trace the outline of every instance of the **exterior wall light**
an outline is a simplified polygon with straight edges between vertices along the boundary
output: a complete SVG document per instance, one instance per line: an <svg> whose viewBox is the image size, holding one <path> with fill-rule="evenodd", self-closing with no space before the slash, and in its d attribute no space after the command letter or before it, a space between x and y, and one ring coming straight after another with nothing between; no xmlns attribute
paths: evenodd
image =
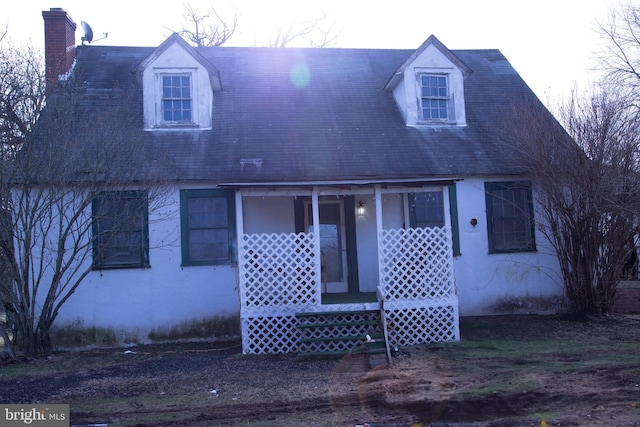
<svg viewBox="0 0 640 427"><path fill-rule="evenodd" d="M358 217L361 217L365 215L365 207L364 202L360 201L357 204L356 213Z"/></svg>

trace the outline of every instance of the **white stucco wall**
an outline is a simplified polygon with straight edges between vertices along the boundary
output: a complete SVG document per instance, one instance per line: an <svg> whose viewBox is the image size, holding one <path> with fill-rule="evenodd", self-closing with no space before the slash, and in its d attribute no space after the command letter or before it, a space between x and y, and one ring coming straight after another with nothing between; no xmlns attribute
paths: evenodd
<svg viewBox="0 0 640 427"><path fill-rule="evenodd" d="M243 206L244 230L245 234L266 233L295 233L294 200L292 197L268 196L263 197L258 196L256 197L243 197ZM265 218L270 218L266 222Z"/></svg>
<svg viewBox="0 0 640 427"><path fill-rule="evenodd" d="M237 269L236 265L206 266L181 266L179 199L179 189L171 190L165 205L150 213L149 223L150 257L151 268L124 269L92 271L63 307L57 321L58 325L81 320L85 326L98 326L112 328L123 337L137 334L143 342L151 329L178 325L182 322L220 315L238 314Z"/></svg>
<svg viewBox="0 0 640 427"><path fill-rule="evenodd" d="M125 336L137 335L143 341L151 329L178 325L182 322L220 315L235 315L239 312L237 265L205 266L181 266L179 192L177 188L172 190L163 207L151 213L149 223L151 268L93 271L61 310L57 324L80 320L87 326L110 327ZM460 316L523 312L554 311L553 300L562 295L557 263L541 235L536 233L537 252L510 254L489 254L484 185L485 180L496 181L500 178L474 177L458 181L457 186L461 255L454 258L454 263ZM293 197L244 197L244 225L246 233L293 233L295 228ZM358 195L355 201L364 200L366 207L365 215L356 219L360 290L365 292L375 291L378 281L378 264L375 203L372 196ZM382 194L383 224L385 228L402 228L406 223L405 197L401 194ZM479 221L475 227L471 226L472 217Z"/></svg>
<svg viewBox="0 0 640 427"><path fill-rule="evenodd" d="M458 293L460 316L523 312L555 311L558 307L553 304L562 293L558 264L543 236L536 230L536 252L507 254L489 254L484 181L509 180L497 178L486 179L479 178L466 178L457 183L457 192L460 234L460 245L461 255L454 258L454 268ZM474 228L470 223L472 218L477 219L478 223Z"/></svg>

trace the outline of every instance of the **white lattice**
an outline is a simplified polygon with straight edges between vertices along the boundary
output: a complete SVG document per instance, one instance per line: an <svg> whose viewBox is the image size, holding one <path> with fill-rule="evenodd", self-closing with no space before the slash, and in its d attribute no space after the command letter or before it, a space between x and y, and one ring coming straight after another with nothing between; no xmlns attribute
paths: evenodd
<svg viewBox="0 0 640 427"><path fill-rule="evenodd" d="M455 295L455 289L453 277L453 266L451 236L448 227L435 227L431 228L397 229L382 230L380 237L380 260L381 286L387 301L394 300L424 300L447 297Z"/></svg>
<svg viewBox="0 0 640 427"><path fill-rule="evenodd" d="M240 296L242 307L247 308L281 307L286 306L294 307L314 305L318 305L320 296L317 291L317 277L319 269L315 252L315 239L312 233L300 233L296 234L259 234L243 235L240 264L241 286Z"/></svg>
<svg viewBox="0 0 640 427"><path fill-rule="evenodd" d="M296 327L297 321L294 314L299 311L306 311L320 305L319 277L320 271L316 249L315 237L311 232L297 234L246 234L242 236L239 263L242 334L244 353L259 354L297 352L300 335Z"/></svg>
<svg viewBox="0 0 640 427"><path fill-rule="evenodd" d="M408 346L423 343L459 340L459 328L457 302L454 304L417 307L410 308L408 307L395 309L387 307L385 311L387 316L389 335L389 341L395 345L404 346Z"/></svg>
<svg viewBox="0 0 640 427"><path fill-rule="evenodd" d="M380 262L380 279L382 292L385 299L385 311L388 323L389 339L395 345L406 346L420 343L455 340L459 340L458 306L453 269L453 255L451 234L448 227L435 227L431 228L397 229L383 230L380 234L379 256Z"/></svg>
<svg viewBox="0 0 640 427"><path fill-rule="evenodd" d="M306 331L297 327L299 319L294 316L298 312L312 312L377 309L377 303L328 305L321 305L319 251L313 233L294 234L255 234L242 236L239 254L240 295L243 349L244 353L261 354L294 352L300 349L301 330L310 338L322 338L327 334L338 336L364 335L377 330L369 325L328 328L322 332ZM442 228L383 230L379 236L380 284L385 302L390 340L395 345L405 346L427 342L454 340L459 339L457 296L455 291L450 229ZM304 344L307 351L333 351L348 350L354 342L335 341ZM342 321L339 314L336 321Z"/></svg>
<svg viewBox="0 0 640 427"><path fill-rule="evenodd" d="M267 354L297 352L298 348L300 336L297 327L297 319L293 316L286 316L268 317L249 317L241 319L243 350L244 354Z"/></svg>

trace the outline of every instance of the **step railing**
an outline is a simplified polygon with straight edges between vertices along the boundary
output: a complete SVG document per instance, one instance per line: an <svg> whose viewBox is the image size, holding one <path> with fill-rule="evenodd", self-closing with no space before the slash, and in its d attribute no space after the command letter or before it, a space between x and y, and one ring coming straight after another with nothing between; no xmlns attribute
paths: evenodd
<svg viewBox="0 0 640 427"><path fill-rule="evenodd" d="M389 341L387 322L387 318L385 309L384 304L384 295L381 288L377 286L377 298L379 303L380 309L380 314L381 322L382 326L383 338L385 345L387 359L387 363L391 364L392 359L391 355L391 351Z"/></svg>

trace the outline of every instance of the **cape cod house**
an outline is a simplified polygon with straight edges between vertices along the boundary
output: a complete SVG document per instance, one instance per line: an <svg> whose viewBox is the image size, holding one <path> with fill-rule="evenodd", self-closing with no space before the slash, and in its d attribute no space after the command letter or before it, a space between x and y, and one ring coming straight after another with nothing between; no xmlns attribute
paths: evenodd
<svg viewBox="0 0 640 427"><path fill-rule="evenodd" d="M343 313L347 310L377 310L383 300L391 342L398 345L459 339L458 316L556 310L563 290L554 278L559 269L542 236L535 231L532 186L495 136L508 120L506 107L513 99L526 99L545 109L499 50L450 50L432 35L415 50L365 49L292 49L224 47L195 49L175 34L157 47L75 46L75 24L63 9L44 11L47 69L52 80L82 75L83 96L95 102L113 102L103 95L116 86L133 88L138 96L145 142L164 149L173 165L161 171L171 196L163 219L143 217L130 246L100 247L94 252L93 271L60 311L58 323L80 320L86 325L106 327L144 339L150 329L217 315L240 316L244 353L290 352L300 350L300 313ZM147 195L133 192L132 200Z"/></svg>

